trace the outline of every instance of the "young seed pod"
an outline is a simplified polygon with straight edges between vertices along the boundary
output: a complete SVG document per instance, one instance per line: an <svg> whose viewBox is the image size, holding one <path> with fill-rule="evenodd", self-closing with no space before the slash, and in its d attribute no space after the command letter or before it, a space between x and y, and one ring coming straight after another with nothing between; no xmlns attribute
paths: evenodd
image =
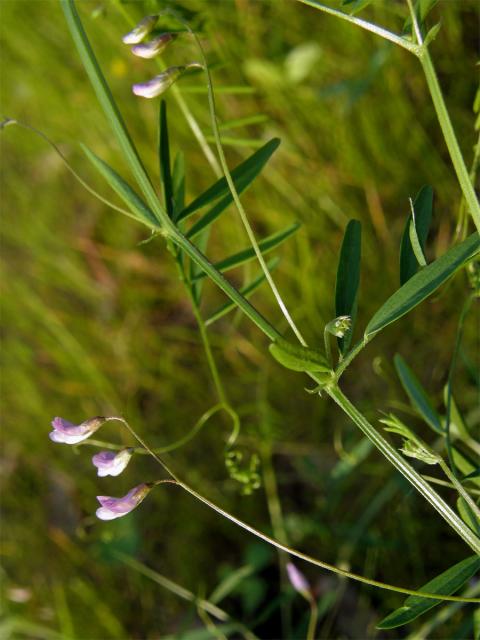
<svg viewBox="0 0 480 640"><path fill-rule="evenodd" d="M352 325L351 317L347 315L339 316L330 322L326 325L325 330L336 337L343 338Z"/></svg>
<svg viewBox="0 0 480 640"><path fill-rule="evenodd" d="M128 44L137 44L141 42L154 29L158 19L158 15L152 15L144 18L128 33L122 38L123 43Z"/></svg>

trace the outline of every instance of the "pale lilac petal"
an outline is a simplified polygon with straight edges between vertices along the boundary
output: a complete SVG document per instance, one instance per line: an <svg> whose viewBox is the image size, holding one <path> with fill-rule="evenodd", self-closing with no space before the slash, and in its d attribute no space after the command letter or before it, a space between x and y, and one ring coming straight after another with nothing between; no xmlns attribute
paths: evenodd
<svg viewBox="0 0 480 640"><path fill-rule="evenodd" d="M56 430L49 433L49 436L52 441L56 443L76 444L86 439L90 436L90 432L83 435L69 435Z"/></svg>
<svg viewBox="0 0 480 640"><path fill-rule="evenodd" d="M133 453L133 448L129 448L119 451L121 452L107 451L103 451L93 456L92 459L93 464L98 468L98 476L102 477L109 476L118 476L127 466Z"/></svg>
<svg viewBox="0 0 480 640"><path fill-rule="evenodd" d="M152 15L154 16L148 16L141 20L130 32L123 36L122 41L126 44L136 44L141 42L154 28L158 20L158 16Z"/></svg>
<svg viewBox="0 0 480 640"><path fill-rule="evenodd" d="M85 422L80 424L81 425L76 425L64 419L59 417L55 417L51 424L54 429L63 433L71 435L82 435L89 429Z"/></svg>
<svg viewBox="0 0 480 640"><path fill-rule="evenodd" d="M96 496L102 508L97 510L97 516L101 519L113 519L127 514L142 502L150 490L152 485L143 483L130 490L124 497L118 498L107 496Z"/></svg>
<svg viewBox="0 0 480 640"><path fill-rule="evenodd" d="M286 566L289 579L292 585L296 591L301 592L310 592L310 586L304 575L300 572L294 564L289 561Z"/></svg>
<svg viewBox="0 0 480 640"><path fill-rule="evenodd" d="M164 33L149 41L134 45L131 50L133 54L139 57L147 59L153 58L163 52L172 41L176 38L176 35L171 33Z"/></svg>
<svg viewBox="0 0 480 640"><path fill-rule="evenodd" d="M96 510L96 516L100 519L106 521L115 519L125 514L120 513L116 513L106 508L102 507L101 507Z"/></svg>
<svg viewBox="0 0 480 640"><path fill-rule="evenodd" d="M53 442L59 443L76 444L84 440L94 433L105 421L104 417L98 416L87 420L78 425L76 425L60 417L55 417L51 424L54 430L48 435Z"/></svg>

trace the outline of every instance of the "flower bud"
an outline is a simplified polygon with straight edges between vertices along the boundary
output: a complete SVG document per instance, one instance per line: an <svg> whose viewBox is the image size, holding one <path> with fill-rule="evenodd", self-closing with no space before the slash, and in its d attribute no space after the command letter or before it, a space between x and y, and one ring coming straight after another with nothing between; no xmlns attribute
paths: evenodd
<svg viewBox="0 0 480 640"><path fill-rule="evenodd" d="M295 590L303 595L309 594L311 590L308 582L305 577L296 566L292 562L288 562L286 566L289 580Z"/></svg>
<svg viewBox="0 0 480 640"><path fill-rule="evenodd" d="M163 93L180 77L189 69L203 68L199 63L189 63L191 64L180 66L174 66L167 69L155 77L151 80L144 83L140 83L132 85L132 90L134 94L149 99L154 98Z"/></svg>
<svg viewBox="0 0 480 640"><path fill-rule="evenodd" d="M159 16L153 15L146 17L139 22L133 29L122 38L123 43L128 44L138 44L154 29Z"/></svg>
<svg viewBox="0 0 480 640"><path fill-rule="evenodd" d="M127 466L133 454L133 448L127 448L118 452L110 451L102 451L92 457L92 461L95 467L96 466L98 471L97 475L100 477L111 476L118 476Z"/></svg>
<svg viewBox="0 0 480 640"><path fill-rule="evenodd" d="M342 338L344 337L346 333L351 327L352 322L350 316L339 316L333 320L328 323L325 328L326 331L337 337Z"/></svg>
<svg viewBox="0 0 480 640"><path fill-rule="evenodd" d="M106 421L105 417L98 416L87 420L78 425L76 425L60 417L55 417L51 424L52 424L53 430L49 435L51 440L58 443L76 444L88 438Z"/></svg>
<svg viewBox="0 0 480 640"><path fill-rule="evenodd" d="M96 512L97 517L102 520L112 520L126 515L139 505L150 491L153 484L142 483L131 490L124 496L120 498L105 496L96 496L101 506Z"/></svg>
<svg viewBox="0 0 480 640"><path fill-rule="evenodd" d="M149 41L140 43L133 46L131 50L133 54L139 57L148 59L153 58L163 52L172 41L176 39L177 35L170 33L163 33Z"/></svg>

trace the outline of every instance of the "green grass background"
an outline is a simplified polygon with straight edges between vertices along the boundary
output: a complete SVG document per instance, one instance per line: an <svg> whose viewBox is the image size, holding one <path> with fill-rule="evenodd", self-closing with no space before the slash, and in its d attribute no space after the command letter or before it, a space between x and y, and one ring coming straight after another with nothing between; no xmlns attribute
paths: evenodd
<svg viewBox="0 0 480 640"><path fill-rule="evenodd" d="M55 445L48 438L50 420L57 414L78 422L92 415L122 413L152 446L164 446L181 437L216 400L191 309L162 240L140 245L148 232L89 196L44 142L18 127L2 130L2 417L2 636L20 638L117 638L212 637L189 604L124 564L114 552L122 551L205 598L225 575L246 564L253 570L220 605L264 638L303 637L309 607L280 581L276 552L173 488L157 488L133 515L106 524L95 519L96 494L121 495L137 483L156 478L160 472L147 457L137 456L120 478L97 479L90 458L93 448ZM258 236L267 235L297 219L303 223L300 232L277 252L281 260L275 279L309 343L321 345L323 325L333 317L336 262L345 224L353 216L363 223L363 255L358 332L398 283L398 249L410 197L425 183L435 188L435 217L428 248L429 258L441 254L451 242L461 196L417 60L410 55L356 28L287 0L185 0L182 4L204 20L204 40L216 86L247 86L246 93L217 95L220 122L263 113L265 121L224 133L241 138L282 138L282 145L243 201ZM227 393L242 419L241 445L246 452L260 452L269 489L274 467L289 543L315 556L387 582L415 588L469 553L462 543L361 437L349 420L327 401L304 393L305 379L281 368L269 357L265 338L243 318L232 314L212 327L211 338ZM1 5L1 113L39 128L56 141L81 176L108 198L115 198L78 148L81 140L125 175L129 175L74 48L59 5L53 0L2 0ZM344 390L374 422L382 411L400 410L421 435L429 436L408 405L392 367L393 354L401 352L440 407L465 280L460 273L453 283L376 339L344 375ZM84 24L144 161L157 182L157 103L132 96L129 85L155 74L154 62L133 58L119 38L128 28L115 2L78 2ZM474 0L440 2L431 14L430 25L441 18L442 28L432 48L452 119L468 164L472 158L478 15ZM219 414L187 445L166 458L200 492L265 532L273 532L265 488L245 498L225 471L223 452L230 424ZM302 564L322 603L319 638L402 638L407 631L375 633L374 623L402 602L401 596L367 588ZM172 95L167 95L172 147L186 154L188 200L215 180ZM208 255L219 259L247 244L233 207L214 228ZM407 12L405 2L377 1L364 14L399 33ZM479 421L474 389L462 363L453 390L471 425ZM206 135L211 134L205 95L184 91L201 80L192 76L178 85ZM463 609L427 637L467 637L472 619ZM164 55L169 65L195 60L193 45L184 37ZM273 322L286 329L267 287L252 299ZM212 284L205 285L203 305L206 315L224 300ZM123 3L136 19L161 5L153 1ZM474 358L476 333L473 313L465 330L465 352ZM230 167L253 151L248 145L228 145ZM101 430L101 439L132 442L111 423ZM28 601L15 602L14 588L28 589ZM315 62L309 66L298 62L302 54Z"/></svg>

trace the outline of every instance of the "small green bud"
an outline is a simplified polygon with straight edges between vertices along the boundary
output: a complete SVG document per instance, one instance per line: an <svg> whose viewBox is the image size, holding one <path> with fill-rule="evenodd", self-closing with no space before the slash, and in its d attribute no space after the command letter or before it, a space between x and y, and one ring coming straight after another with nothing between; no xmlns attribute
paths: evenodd
<svg viewBox="0 0 480 640"><path fill-rule="evenodd" d="M325 330L336 337L343 338L352 325L352 321L350 316L339 316L330 322L326 325Z"/></svg>

